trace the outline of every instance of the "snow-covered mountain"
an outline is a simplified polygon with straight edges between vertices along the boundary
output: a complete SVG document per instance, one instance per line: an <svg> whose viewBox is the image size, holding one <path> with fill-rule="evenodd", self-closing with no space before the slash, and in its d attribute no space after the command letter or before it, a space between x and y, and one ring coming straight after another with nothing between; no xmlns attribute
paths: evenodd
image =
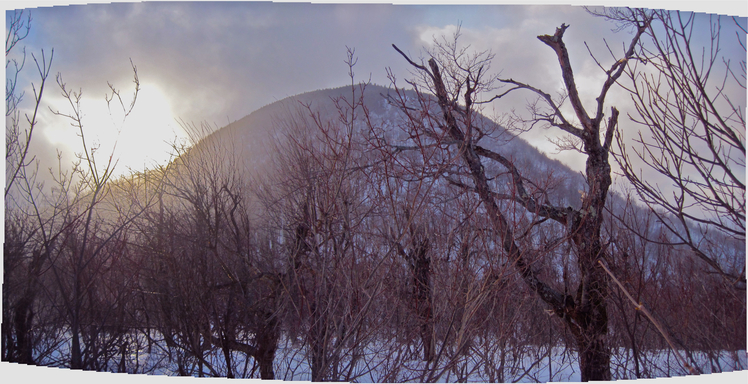
<svg viewBox="0 0 748 384"><path fill-rule="evenodd" d="M267 105L209 135L198 143L197 148L208 143L218 143L225 148L229 148L248 172L260 174L268 170L274 152L279 150L279 144L292 125L293 120L303 120L302 115L318 114L321 121L336 123L339 119L339 111L335 100L358 100L360 96L361 86L350 86L313 91L285 98ZM507 131L487 117L481 116L481 124L490 127L486 131L494 131L479 142L482 146L492 149L513 160L525 177L531 180L554 180L546 186L551 190L552 203L577 207L580 202L580 195L586 188L584 177L557 160L549 158L522 138ZM397 134L398 124L402 124L402 112L387 100L388 95L394 95L394 89L376 85L368 85L364 88L363 101L369 117L369 124L379 127L386 131L392 131L395 138L391 144L405 144L407 138ZM357 114L357 129L368 130L359 107ZM403 92L408 99L416 100L416 93L410 89ZM500 181L500 174L504 171L497 166L493 171Z"/></svg>

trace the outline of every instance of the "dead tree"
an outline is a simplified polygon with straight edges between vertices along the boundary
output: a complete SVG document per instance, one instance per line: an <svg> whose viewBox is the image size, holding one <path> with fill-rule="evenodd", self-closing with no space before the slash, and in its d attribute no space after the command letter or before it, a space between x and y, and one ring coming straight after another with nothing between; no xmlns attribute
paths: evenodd
<svg viewBox="0 0 748 384"><path fill-rule="evenodd" d="M512 161L498 152L478 143L485 136L477 123L476 108L480 92L492 89L492 82L484 80L490 59L486 54L466 59L456 47L457 34L454 44L438 45L436 54L429 59L427 65L416 63L394 45L395 49L422 75L423 83L433 92L441 116L429 116L433 130L422 123L428 110L419 110L401 98L399 105L412 124L422 129L415 134L433 140L429 145L442 147L461 160L465 177L458 180L450 170L441 171L448 182L474 192L481 198L483 209L497 234L504 254L525 282L564 322L576 341L582 380L610 380L610 352L606 340L608 329L607 305L608 277L597 261L605 258L605 249L601 235L604 207L611 182L611 171L608 156L616 128L619 112L613 107L607 121L604 116L605 98L609 90L623 73L626 61L633 56L637 41L648 26L648 20L643 20L622 59L617 61L608 69L592 117L588 113L580 100L563 35L569 25L562 24L553 35L542 35L537 38L551 48L557 56L568 97L580 125L575 124L562 113L559 104L548 94L527 84L510 79L500 80L512 88L487 101L496 100L516 90L529 90L547 105L547 109L533 108L532 123L540 122L560 129L571 136L579 151L586 155L586 191L579 209L556 206L529 190L530 181L526 180ZM541 278L532 265L532 259L540 256L537 250L519 245L514 227L500 205L502 200L513 202L541 218L533 226L551 220L564 227L573 247L578 269L577 291L573 296L555 289ZM485 168L488 162L504 167L512 179L512 193L501 193L492 185ZM430 96L419 91L419 105L427 105Z"/></svg>

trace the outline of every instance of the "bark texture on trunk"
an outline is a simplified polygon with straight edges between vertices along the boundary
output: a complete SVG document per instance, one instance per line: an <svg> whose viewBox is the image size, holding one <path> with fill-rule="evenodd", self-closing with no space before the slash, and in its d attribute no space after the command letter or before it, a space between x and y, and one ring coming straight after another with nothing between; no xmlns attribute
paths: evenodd
<svg viewBox="0 0 748 384"><path fill-rule="evenodd" d="M423 345L424 361L431 362L434 357L433 328L432 297L430 277L431 277L430 258L428 254L428 239L424 239L423 241L415 245L416 247L412 250L413 276L413 282L415 290L417 313L420 323L420 332Z"/></svg>
<svg viewBox="0 0 748 384"><path fill-rule="evenodd" d="M255 358L258 362L260 369L260 375L262 380L275 380L274 373L273 363L278 341L280 334L277 319L272 312L266 312L264 319L264 332L259 333L256 343L256 351Z"/></svg>
<svg viewBox="0 0 748 384"><path fill-rule="evenodd" d="M613 107L605 128L604 109L606 95L624 71L627 62L634 56L637 43L650 23L646 19L638 28L622 59L617 61L605 72L606 78L596 99L594 115L588 114L580 98L563 35L569 25L563 24L551 35L538 36L539 40L554 50L557 57L568 101L573 108L576 120L567 118L551 95L529 85L510 79L498 80L513 87L507 91L494 97L490 101L500 98L513 91L523 89L535 93L540 102L547 103L547 109L531 107L532 121L558 128L571 136L570 145L586 155L586 191L582 196L581 208L553 206L545 198L532 195L525 187L525 181L511 159L477 144L482 136L479 127L473 126L474 106L476 93L493 87L492 81L480 78L489 59L481 60L480 55L463 62L463 50L456 59L453 51L438 59L450 62L443 67L449 72L443 76L436 58L441 50L428 60L428 66L417 64L398 48L392 45L411 65L419 70L435 95L443 120L437 123L444 133L439 135L424 131L424 135L430 135L437 145L455 148L467 169L467 176L473 184L445 176L449 182L477 194L493 227L498 235L503 252L525 282L551 309L564 323L576 340L582 380L611 380L610 353L607 340L608 322L606 301L608 297L608 277L601 262L605 260L605 249L601 240L604 209L611 181L611 171L608 155L617 126L619 111ZM531 247L524 249L519 247L513 226L499 207L499 200L510 201L523 207L530 213L543 218L538 224L550 219L563 226L577 258L579 277L575 296L560 292L544 282L530 265L539 252ZM512 182L513 191L501 195L492 189L483 164L484 158L506 167ZM401 109L418 126L422 117L411 114L411 107L402 102ZM457 46L438 46L447 52ZM456 102L462 97L463 104Z"/></svg>
<svg viewBox="0 0 748 384"><path fill-rule="evenodd" d="M494 226L500 235L503 249L514 263L523 279L565 322L576 339L583 381L596 380L610 380L610 354L606 340L608 324L606 301L608 293L608 277L597 262L605 255L600 239L604 206L611 181L607 147L599 141L600 116L594 120L587 116L578 97L566 50L561 40L565 26L561 26L554 37L549 40L559 54L565 81L570 90L570 98L583 124L583 128L570 131L578 134L588 155L586 173L589 190L584 197L581 209L577 210L543 206L532 200L525 191L518 171L511 161L499 154L475 145L466 133L471 131L471 126L461 127L455 116L453 103L449 100L439 67L434 59L429 59L430 72L436 94L445 122L445 128L450 137L460 144L462 158L468 167L475 191L481 199ZM499 208L495 195L489 185L481 156L495 160L509 169L519 193L517 199L526 206L567 226L569 237L575 245L581 277L575 297L560 293L539 279L530 266L527 253L518 246L512 227ZM607 146L617 121L618 112L614 107L609 123L606 141ZM472 90L469 81L465 99L466 109L471 105Z"/></svg>

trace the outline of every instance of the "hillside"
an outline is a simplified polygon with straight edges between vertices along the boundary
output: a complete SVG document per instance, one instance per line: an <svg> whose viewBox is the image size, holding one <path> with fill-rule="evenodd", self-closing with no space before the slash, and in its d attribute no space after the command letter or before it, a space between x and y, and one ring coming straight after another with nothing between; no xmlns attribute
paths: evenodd
<svg viewBox="0 0 748 384"><path fill-rule="evenodd" d="M8 360L44 365L133 373L360 382L487 382L579 380L582 358L567 317L583 300L582 258L572 236L591 231L572 230L566 215L551 221L542 216L579 211L586 187L584 178L482 115L473 115L467 124L488 160L503 156L516 166L520 180L497 161L480 164L481 180L471 175L462 148L438 135L445 130L430 98L417 99L411 90L399 93L407 114L386 101L387 88L369 85L351 123L347 87L310 92L274 102L200 140L165 167L115 180L93 205L85 194L47 221L17 212L6 217L4 303L5 335L34 335L12 343ZM623 222L602 211L601 258L636 299L659 317L694 366L704 373L745 368L745 290L736 290L721 277L711 273L681 245L662 244L667 235L650 212L609 194L607 201ZM654 377L684 374L661 335L611 282L608 286L605 330L611 361L611 378ZM715 256L730 272L744 270L744 244L708 235ZM521 259L507 247L496 219L505 216ZM533 211L520 200L528 196L556 211ZM476 191L477 180L487 183L494 200L486 202ZM540 299L562 297L565 307L553 307ZM36 323L29 329L22 320L32 316ZM409 103L423 102L425 113ZM38 221L49 237L39 236Z"/></svg>
<svg viewBox="0 0 748 384"><path fill-rule="evenodd" d="M253 174L263 174L270 165L274 153L291 125L290 120L302 120L311 113L319 113L321 121L338 122L338 112L334 100L341 98L351 100L351 86L343 87L313 91L293 96L271 103L228 125L214 132L200 142L195 148L199 148L207 143L217 143L231 150L245 170ZM482 146L498 151L513 160L526 178L537 180L544 180L550 177L556 181L550 188L552 200L556 198L559 205L578 207L580 194L586 187L582 176L557 160L551 159L519 137L499 126L487 117L481 115L481 123L489 127L484 130L492 133L479 142ZM392 89L376 85L366 85L363 103L368 110L371 124L393 133L400 142L403 143L408 139L397 131L402 119L401 112L387 101L385 96L392 93ZM369 129L363 121L363 114L359 111L357 115L357 129L365 130ZM408 98L416 99L414 91L404 91ZM498 175L506 170L492 169ZM355 98L359 97L357 86Z"/></svg>

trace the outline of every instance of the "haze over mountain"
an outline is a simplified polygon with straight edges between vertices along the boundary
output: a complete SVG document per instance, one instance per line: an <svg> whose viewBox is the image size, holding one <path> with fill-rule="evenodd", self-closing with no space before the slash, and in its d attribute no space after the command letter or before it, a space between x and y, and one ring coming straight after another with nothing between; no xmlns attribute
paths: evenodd
<svg viewBox="0 0 748 384"><path fill-rule="evenodd" d="M321 122L339 124L339 114L335 100L360 98L360 85L355 85L355 95L349 86L312 91L289 97L269 104L203 138L195 147L199 148L209 142L217 143L231 150L238 161L249 173L260 174L269 171L273 155L280 150L284 138L295 121L305 120L312 114L318 114ZM557 160L551 159L520 136L506 130L488 117L481 115L480 120L494 133L483 138L480 144L488 148L496 150L514 161L524 176L536 180L553 179L554 183L550 185L552 202L560 205L578 207L580 194L586 188L583 176ZM397 132L403 119L401 111L389 103L386 97L395 93L392 88L369 84L364 89L364 105L368 111L370 125L380 127L396 136L390 145L403 145L408 138ZM357 110L356 130L366 131L370 129L364 121L363 111ZM404 93L410 99L416 100L416 93L410 89ZM491 170L500 178L505 169L495 167ZM310 126L302 129L313 130L317 127Z"/></svg>
<svg viewBox="0 0 748 384"><path fill-rule="evenodd" d="M210 142L231 151L231 156L247 174L247 178L262 177L278 172L272 159L284 150L284 141L290 130L307 130L311 136L317 128L310 117L314 113L323 124L339 124L340 110L336 104L360 98L361 84L352 89L351 85L312 91L292 96L269 104L230 124L217 130L198 142L196 150ZM512 160L519 170L522 177L531 182L536 192L545 195L549 203L558 207L580 208L582 196L588 187L583 175L560 161L550 158L524 139L533 132L518 133L507 130L485 115L481 115L480 122L490 134L484 137L479 144ZM379 127L392 136L389 145L405 145L409 141L398 125L405 124L402 111L387 101L387 97L396 95L394 89L378 85L369 84L364 87L363 102L369 117L368 123L364 121L364 114L358 106L355 127L362 136L370 135L371 127ZM650 215L647 208L639 202L636 196L627 197L624 184L612 187L608 197L608 204L619 216L625 210L630 210L635 217L644 218ZM510 176L505 168L489 161L485 165L495 187L503 193L514 194ZM708 236L717 236L723 239L722 243L728 250L717 251L728 264L730 249L742 246L740 242L712 233ZM411 90L400 91L410 100L417 100L415 91ZM651 222L651 229L656 230L662 224ZM737 267L729 264L728 269Z"/></svg>

